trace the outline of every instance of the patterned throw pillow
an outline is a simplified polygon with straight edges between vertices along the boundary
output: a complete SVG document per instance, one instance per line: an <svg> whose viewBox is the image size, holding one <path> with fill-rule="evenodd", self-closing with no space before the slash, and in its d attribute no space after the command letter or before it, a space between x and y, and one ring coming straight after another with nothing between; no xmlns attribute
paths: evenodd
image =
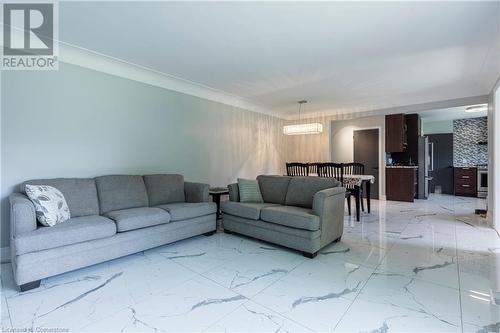
<svg viewBox="0 0 500 333"><path fill-rule="evenodd" d="M33 203L35 207L37 220L44 226L53 226L70 219L70 212L66 201L62 193L57 189L51 186L41 185L26 185L25 190L26 194Z"/></svg>
<svg viewBox="0 0 500 333"><path fill-rule="evenodd" d="M263 198L261 194L260 188L257 180L245 179L238 178L238 184L239 190L240 202L257 203L263 203Z"/></svg>

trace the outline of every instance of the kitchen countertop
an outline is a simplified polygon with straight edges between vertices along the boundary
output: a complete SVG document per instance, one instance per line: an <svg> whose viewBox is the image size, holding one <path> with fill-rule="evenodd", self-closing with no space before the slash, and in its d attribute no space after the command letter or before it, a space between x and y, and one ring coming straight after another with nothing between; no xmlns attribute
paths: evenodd
<svg viewBox="0 0 500 333"><path fill-rule="evenodd" d="M454 168L471 168L486 169L489 167L485 166L469 165L454 165Z"/></svg>
<svg viewBox="0 0 500 333"><path fill-rule="evenodd" d="M403 168L416 169L419 167L417 166L408 166L400 165L402 166L392 165L387 165L386 168Z"/></svg>

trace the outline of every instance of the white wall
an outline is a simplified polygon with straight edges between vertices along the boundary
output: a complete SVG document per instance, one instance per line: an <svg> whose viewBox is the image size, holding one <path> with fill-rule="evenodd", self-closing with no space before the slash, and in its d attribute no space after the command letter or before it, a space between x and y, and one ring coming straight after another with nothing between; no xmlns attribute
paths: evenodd
<svg viewBox="0 0 500 333"><path fill-rule="evenodd" d="M323 126L323 132L319 134L286 136L286 162L323 162L330 161L329 150L330 152L329 143L330 123L328 122L331 118L317 118L303 119L301 122L307 123L312 122L320 122ZM293 121L287 121L287 124L291 124L296 123Z"/></svg>
<svg viewBox="0 0 500 333"><path fill-rule="evenodd" d="M500 114L500 78L490 96L488 115L488 142L489 168L488 173L489 177L488 182L488 218L491 225L500 233L500 152Z"/></svg>
<svg viewBox="0 0 500 333"><path fill-rule="evenodd" d="M369 117L347 120L331 121L330 126L331 135L330 142L330 150L331 160L337 162L349 162L353 161L354 149L353 135L355 130L378 128L379 130L379 183L380 185L379 192L382 197L385 196L385 116L372 116L374 117Z"/></svg>
<svg viewBox="0 0 500 333"><path fill-rule="evenodd" d="M449 133L453 133L453 120L445 120L443 121L437 121L427 122L423 121L422 124L422 129L423 135L438 134Z"/></svg>
<svg viewBox="0 0 500 333"><path fill-rule="evenodd" d="M2 90L1 113L1 191L2 203L1 226L1 247L8 246L9 235L8 218L8 196L22 181L37 178L70 177L90 177L109 174L181 173L189 180L206 182L217 186L226 185L239 177L253 178L262 173L282 174L284 167L284 136L282 132L283 121L277 118L176 92L76 66L61 63L59 71L17 71L3 72L1 76Z"/></svg>

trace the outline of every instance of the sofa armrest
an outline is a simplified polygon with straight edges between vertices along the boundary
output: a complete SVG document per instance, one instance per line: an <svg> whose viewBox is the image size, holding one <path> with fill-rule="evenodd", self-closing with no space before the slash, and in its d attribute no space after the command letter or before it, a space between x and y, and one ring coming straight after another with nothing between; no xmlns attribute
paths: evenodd
<svg viewBox="0 0 500 333"><path fill-rule="evenodd" d="M37 222L36 217L35 208L32 202L25 195L18 193L14 193L9 196L10 206L10 227L11 239L12 239L21 234L36 230L37 228Z"/></svg>
<svg viewBox="0 0 500 333"><path fill-rule="evenodd" d="M336 187L320 191L315 194L313 198L313 212L320 217L320 228L322 232L321 237L321 246L324 246L337 239L342 236L343 231L344 219L345 195L345 187Z"/></svg>
<svg viewBox="0 0 500 333"><path fill-rule="evenodd" d="M237 183L233 183L228 185L229 197L229 199L230 201L239 202L239 188Z"/></svg>
<svg viewBox="0 0 500 333"><path fill-rule="evenodd" d="M207 184L191 182L185 182L184 185L185 196L186 202L208 202L209 200L209 185Z"/></svg>

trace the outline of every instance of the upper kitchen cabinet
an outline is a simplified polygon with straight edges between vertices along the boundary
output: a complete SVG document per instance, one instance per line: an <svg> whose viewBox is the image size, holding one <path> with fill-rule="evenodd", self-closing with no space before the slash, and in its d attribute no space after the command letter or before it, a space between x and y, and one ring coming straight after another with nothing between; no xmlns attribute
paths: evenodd
<svg viewBox="0 0 500 333"><path fill-rule="evenodd" d="M386 115L385 122L385 139L386 153L401 152L405 150L407 144L406 133L405 114L393 114L391 115Z"/></svg>
<svg viewBox="0 0 500 333"><path fill-rule="evenodd" d="M419 154L418 150L419 144L419 138L421 135L421 117L417 114L407 114L405 116L406 134L405 132L406 140L406 153L408 156L408 162L410 165L414 164L418 164L419 158Z"/></svg>
<svg viewBox="0 0 500 333"><path fill-rule="evenodd" d="M386 116L386 153L405 153L403 154L396 154L392 156L400 163L412 165L418 163L418 139L421 134L421 120L419 114L395 114Z"/></svg>

